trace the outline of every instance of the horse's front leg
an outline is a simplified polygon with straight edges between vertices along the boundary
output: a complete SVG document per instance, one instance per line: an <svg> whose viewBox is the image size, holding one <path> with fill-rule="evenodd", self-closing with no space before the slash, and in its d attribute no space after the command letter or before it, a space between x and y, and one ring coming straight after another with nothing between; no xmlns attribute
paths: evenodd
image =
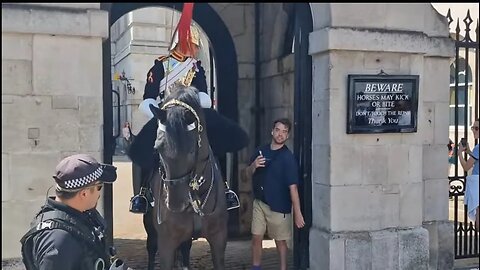
<svg viewBox="0 0 480 270"><path fill-rule="evenodd" d="M143 215L143 221L145 229L147 233L147 241L146 245L148 254L148 270L154 270L155 256L157 252L158 248L158 240L157 233L154 226L153 221L152 211L150 209L150 211Z"/></svg>
<svg viewBox="0 0 480 270"><path fill-rule="evenodd" d="M216 270L224 270L225 268L225 252L227 240L227 231L226 229L224 230L220 230L215 234L208 237L207 238L208 241L210 246L214 268Z"/></svg>
<svg viewBox="0 0 480 270"><path fill-rule="evenodd" d="M163 270L169 270L173 269L175 260L175 252L177 245L176 243L167 237L159 237L158 246L162 246L161 247L158 252L160 265L160 269Z"/></svg>
<svg viewBox="0 0 480 270"><path fill-rule="evenodd" d="M192 244L192 240L190 237L190 239L182 243L179 248L182 256L182 269L189 269L190 267L190 252Z"/></svg>

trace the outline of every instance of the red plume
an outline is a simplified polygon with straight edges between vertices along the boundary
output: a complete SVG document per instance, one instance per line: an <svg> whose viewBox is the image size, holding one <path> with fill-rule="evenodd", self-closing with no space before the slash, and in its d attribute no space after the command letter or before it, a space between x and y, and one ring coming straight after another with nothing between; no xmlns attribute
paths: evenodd
<svg viewBox="0 0 480 270"><path fill-rule="evenodd" d="M183 9L178 25L178 45L181 53L185 55L192 56L194 51L191 47L191 34L190 27L193 14L193 7L194 3L184 3Z"/></svg>

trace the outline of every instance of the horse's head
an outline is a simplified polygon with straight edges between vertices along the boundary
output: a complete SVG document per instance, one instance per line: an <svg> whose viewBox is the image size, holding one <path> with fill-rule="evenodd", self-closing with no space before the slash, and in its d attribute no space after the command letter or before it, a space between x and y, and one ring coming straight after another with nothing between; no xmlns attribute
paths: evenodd
<svg viewBox="0 0 480 270"><path fill-rule="evenodd" d="M176 89L166 98L159 108L150 105L151 111L158 120L158 124L157 137L155 143L155 149L157 149L165 169L164 185L167 193L167 198L166 202L169 209L173 211L183 211L189 204L189 199L190 183L192 179L198 173L197 164L202 161L208 158L209 148L208 140L206 135L204 114L199 102L198 91L193 87L176 86Z"/></svg>

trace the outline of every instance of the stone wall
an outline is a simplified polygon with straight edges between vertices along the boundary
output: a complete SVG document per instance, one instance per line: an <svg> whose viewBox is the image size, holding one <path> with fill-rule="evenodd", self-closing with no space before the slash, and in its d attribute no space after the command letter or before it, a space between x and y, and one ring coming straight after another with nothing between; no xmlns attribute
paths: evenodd
<svg viewBox="0 0 480 270"><path fill-rule="evenodd" d="M238 71L238 89L237 93L238 119L239 124L246 130L250 137L250 145L238 152L238 194L240 202L239 219L240 224L239 232L247 235L250 231L252 207L251 181L243 173L245 167L249 165L248 160L253 150L254 145L255 123L255 119L252 112L255 104L255 68L254 15L254 5L250 3L222 4L218 3L212 3L211 6L219 15L229 30L235 45L235 50L237 55Z"/></svg>
<svg viewBox="0 0 480 270"><path fill-rule="evenodd" d="M312 114L313 148L312 194L313 224L310 235L310 269L430 269L451 269L453 262L453 237L448 219L448 182L445 164L445 144L448 134L448 91L449 63L454 51L454 44L449 40L446 20L428 4L416 4L414 9L411 4L311 4L314 18L314 32L310 34L310 53L313 58L313 110ZM417 133L395 134L346 134L347 74L377 74L382 70L390 75L403 74L420 76L418 113L418 129ZM444 240L433 235L451 235ZM412 18L425 18L420 21Z"/></svg>
<svg viewBox="0 0 480 270"><path fill-rule="evenodd" d="M249 235L250 230L253 198L251 181L244 173L244 168L249 165L249 159L255 148L255 117L254 110L262 108L260 128L261 139L260 144L269 143L270 137L271 125L274 119L281 117L289 117L293 122L293 54L282 56L284 34L287 27L287 16L283 9L283 4L260 4L260 53L260 72L259 76L260 84L259 88L261 108L255 108L255 9L254 4L248 4L212 4L213 8L217 11L230 31L235 44L239 68L238 91L238 100L239 124L250 134L250 145L238 152L239 196L241 203L240 212L240 233ZM287 144L292 150L293 140L292 135Z"/></svg>
<svg viewBox="0 0 480 270"><path fill-rule="evenodd" d="M20 238L28 230L30 221L44 202L47 190L53 183L52 176L56 165L64 156L80 152L89 153L102 161L103 143L102 62L102 41L108 35L108 13L99 10L99 4L2 4L2 258L20 257Z"/></svg>

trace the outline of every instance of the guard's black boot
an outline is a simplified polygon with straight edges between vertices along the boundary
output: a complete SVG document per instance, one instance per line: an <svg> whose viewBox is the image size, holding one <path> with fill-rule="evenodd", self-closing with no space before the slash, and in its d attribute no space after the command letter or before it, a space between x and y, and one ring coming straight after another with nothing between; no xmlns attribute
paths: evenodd
<svg viewBox="0 0 480 270"><path fill-rule="evenodd" d="M129 211L133 213L146 214L148 209L148 201L145 195L145 189L146 188L142 187L139 194L136 195L131 198L130 206Z"/></svg>

